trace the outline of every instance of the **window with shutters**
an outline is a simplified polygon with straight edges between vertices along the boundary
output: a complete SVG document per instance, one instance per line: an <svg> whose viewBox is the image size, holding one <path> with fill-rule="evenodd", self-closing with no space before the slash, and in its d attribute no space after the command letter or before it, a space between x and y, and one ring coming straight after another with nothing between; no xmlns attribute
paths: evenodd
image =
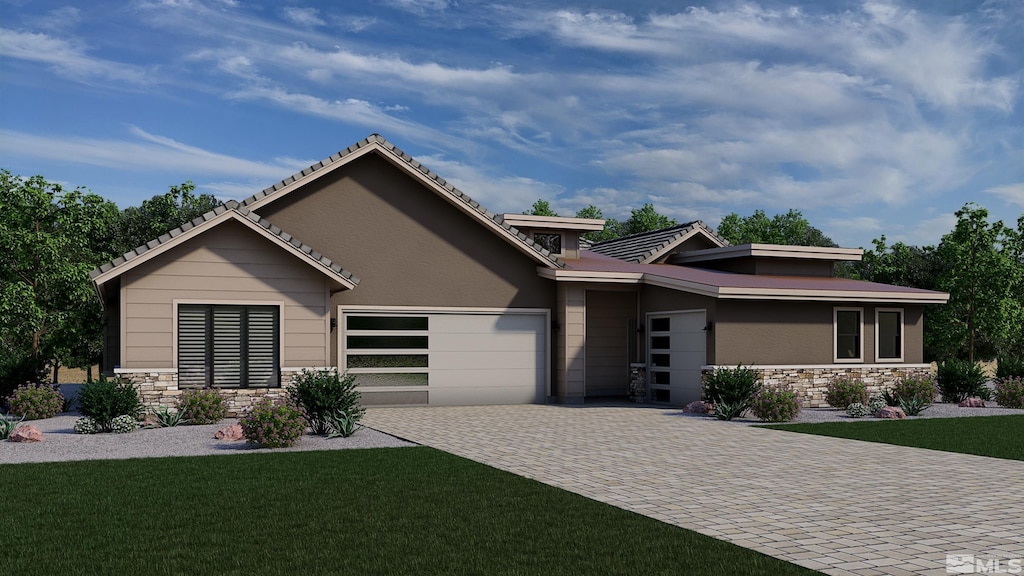
<svg viewBox="0 0 1024 576"><path fill-rule="evenodd" d="M179 387L276 387L280 386L279 371L279 306L213 305L181 304L178 308L178 373Z"/></svg>

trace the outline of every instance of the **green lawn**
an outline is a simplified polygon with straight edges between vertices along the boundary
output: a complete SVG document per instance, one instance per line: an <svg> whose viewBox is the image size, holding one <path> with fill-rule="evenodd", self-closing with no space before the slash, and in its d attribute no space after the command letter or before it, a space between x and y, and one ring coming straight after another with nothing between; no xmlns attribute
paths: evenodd
<svg viewBox="0 0 1024 576"><path fill-rule="evenodd" d="M760 426L765 428L907 446L1017 460L1024 460L1024 415L1006 415L1000 416L922 419L908 420L870 420L854 422L837 422L810 424L788 424Z"/></svg>
<svg viewBox="0 0 1024 576"><path fill-rule="evenodd" d="M41 464L0 465L0 515L6 527L0 560L4 573L20 575L129 574L288 574L293 575L434 574L813 574L817 573L761 554L429 448L353 450Z"/></svg>

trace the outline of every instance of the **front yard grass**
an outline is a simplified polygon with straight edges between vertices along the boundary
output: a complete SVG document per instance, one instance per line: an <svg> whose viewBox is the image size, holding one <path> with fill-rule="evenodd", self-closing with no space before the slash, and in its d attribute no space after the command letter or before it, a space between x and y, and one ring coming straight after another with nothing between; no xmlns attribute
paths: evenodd
<svg viewBox="0 0 1024 576"><path fill-rule="evenodd" d="M759 427L914 447L1024 461L1024 415L1004 415L999 416L895 420L769 425Z"/></svg>
<svg viewBox="0 0 1024 576"><path fill-rule="evenodd" d="M402 448L7 465L0 465L0 518L4 519L7 534L0 555L5 573L22 575L131 574L304 574L738 574L817 574L814 571L430 448Z"/></svg>

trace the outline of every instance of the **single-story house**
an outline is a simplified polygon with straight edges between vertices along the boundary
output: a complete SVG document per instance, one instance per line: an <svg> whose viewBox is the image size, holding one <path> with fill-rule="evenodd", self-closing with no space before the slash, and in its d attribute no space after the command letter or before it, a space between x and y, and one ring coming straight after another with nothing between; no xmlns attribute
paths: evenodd
<svg viewBox="0 0 1024 576"><path fill-rule="evenodd" d="M632 374L646 378L648 401L680 406L700 397L702 374L721 366L750 365L761 371L765 382L788 382L799 387L807 406L821 405L823 385L836 374L851 374L877 387L928 368L922 357L923 306L946 302L948 294L833 277L834 263L860 259L861 250L752 244L732 247L700 221L590 245L580 235L604 227L601 220L492 213L377 134L372 136L240 202L231 201L93 271L92 278L108 316L103 371L134 379L148 404L170 404L184 388L210 386L221 388L236 413L263 396L281 396L292 377L303 369L334 367L355 374L366 405L428 405L577 402L590 398L625 397Z"/></svg>

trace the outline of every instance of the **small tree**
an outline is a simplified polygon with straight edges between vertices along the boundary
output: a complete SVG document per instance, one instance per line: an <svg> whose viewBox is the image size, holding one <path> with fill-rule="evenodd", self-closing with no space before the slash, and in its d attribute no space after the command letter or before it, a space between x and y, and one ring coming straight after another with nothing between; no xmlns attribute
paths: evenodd
<svg viewBox="0 0 1024 576"><path fill-rule="evenodd" d="M524 215L545 216L558 216L558 214L551 209L549 202L543 199L538 199L532 206L531 210L523 213Z"/></svg>
<svg viewBox="0 0 1024 576"><path fill-rule="evenodd" d="M677 225L677 221L665 215L658 213L652 203L645 203L642 207L631 210L631 215L629 219L622 223L620 233L622 236L657 230Z"/></svg>

